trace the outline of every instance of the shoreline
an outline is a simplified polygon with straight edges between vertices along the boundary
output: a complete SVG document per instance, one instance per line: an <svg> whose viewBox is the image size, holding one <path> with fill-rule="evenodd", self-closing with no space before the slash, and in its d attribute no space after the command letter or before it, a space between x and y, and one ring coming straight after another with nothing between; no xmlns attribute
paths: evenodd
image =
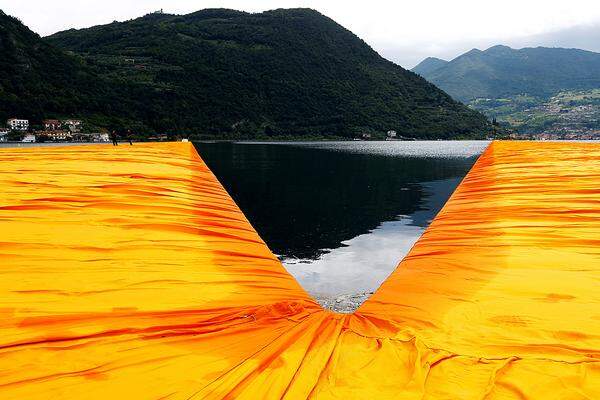
<svg viewBox="0 0 600 400"><path fill-rule="evenodd" d="M331 311L344 314L350 314L355 312L366 300L372 296L374 292L360 292L358 293L335 295L322 295L314 296L315 300L324 308Z"/></svg>

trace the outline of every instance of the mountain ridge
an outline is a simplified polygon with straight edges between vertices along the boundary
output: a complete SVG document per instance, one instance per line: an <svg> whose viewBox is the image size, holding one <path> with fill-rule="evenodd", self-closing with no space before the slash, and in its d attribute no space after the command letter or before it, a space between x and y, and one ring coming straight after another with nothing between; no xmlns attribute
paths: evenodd
<svg viewBox="0 0 600 400"><path fill-rule="evenodd" d="M207 9L184 15L154 13L128 21L111 23L77 30L66 30L39 40L54 51L53 63L62 65L67 59L80 64L60 72L86 78L73 88L60 88L61 76L47 76L46 80L52 80L53 94L38 110L46 116L80 113L92 115L93 124L119 130L130 129L150 134L155 132L227 139L264 137L279 138L290 136L355 137L363 133L381 135L388 130L395 130L406 136L419 138L482 137L489 126L486 118L456 101L420 77L381 57L361 39L326 16L309 9L275 10L254 14L224 9ZM13 94L5 91L0 97L0 101L10 102ZM47 65L38 62L34 68L40 76ZM31 93L35 95L37 77L31 77ZM64 104L59 108L52 99L60 99ZM21 103L22 113L31 111ZM8 25L4 17L0 25ZM11 114L20 107L11 107Z"/></svg>
<svg viewBox="0 0 600 400"><path fill-rule="evenodd" d="M442 67L448 63L448 61L439 58L433 57L427 57L417 65L411 69L411 71L420 75L421 76L429 74L438 69Z"/></svg>
<svg viewBox="0 0 600 400"><path fill-rule="evenodd" d="M432 71L424 71L421 75L460 101L468 102L477 98L497 98L525 94L542 97L548 97L562 90L574 90L600 88L600 53L577 49L542 47L530 47L515 49L502 45L496 45L485 50L473 49L455 58L439 68Z"/></svg>

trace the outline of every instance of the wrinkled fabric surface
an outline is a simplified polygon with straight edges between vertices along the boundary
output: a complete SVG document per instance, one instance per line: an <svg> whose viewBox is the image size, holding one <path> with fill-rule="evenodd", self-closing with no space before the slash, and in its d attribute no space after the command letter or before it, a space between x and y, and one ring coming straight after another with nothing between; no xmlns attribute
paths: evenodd
<svg viewBox="0 0 600 400"><path fill-rule="evenodd" d="M0 149L0 399L580 399L600 399L600 145L583 143L496 142L491 144L414 247L374 295L353 314L343 315L323 310L284 269L189 143Z"/></svg>

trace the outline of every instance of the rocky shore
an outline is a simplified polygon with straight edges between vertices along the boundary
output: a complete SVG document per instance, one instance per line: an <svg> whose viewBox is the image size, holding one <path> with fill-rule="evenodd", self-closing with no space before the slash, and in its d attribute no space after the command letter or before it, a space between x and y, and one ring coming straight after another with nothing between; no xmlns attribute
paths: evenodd
<svg viewBox="0 0 600 400"><path fill-rule="evenodd" d="M334 296L316 296L316 299L322 307L340 313L353 313L367 299L374 293L372 292L361 292L363 293L345 294Z"/></svg>

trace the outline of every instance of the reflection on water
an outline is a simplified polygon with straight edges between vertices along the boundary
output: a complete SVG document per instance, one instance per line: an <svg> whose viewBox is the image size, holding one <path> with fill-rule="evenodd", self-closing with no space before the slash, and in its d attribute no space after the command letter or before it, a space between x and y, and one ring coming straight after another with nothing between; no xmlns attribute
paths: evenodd
<svg viewBox="0 0 600 400"><path fill-rule="evenodd" d="M255 143L198 143L195 147L275 254L279 255L286 267L311 294L318 296L336 296L342 294L374 291L392 271L422 233L488 143L484 142L383 142Z"/></svg>
<svg viewBox="0 0 600 400"><path fill-rule="evenodd" d="M342 242L340 247L331 250L315 260L297 259L286 257L282 260L290 272L317 297L336 296L340 294L369 293L378 287L387 277L398 263L407 253L424 231L426 226L461 180L456 178L423 184L425 191L424 201L421 205L422 210L416 212L412 215L399 215L396 220L384 222L373 230Z"/></svg>

